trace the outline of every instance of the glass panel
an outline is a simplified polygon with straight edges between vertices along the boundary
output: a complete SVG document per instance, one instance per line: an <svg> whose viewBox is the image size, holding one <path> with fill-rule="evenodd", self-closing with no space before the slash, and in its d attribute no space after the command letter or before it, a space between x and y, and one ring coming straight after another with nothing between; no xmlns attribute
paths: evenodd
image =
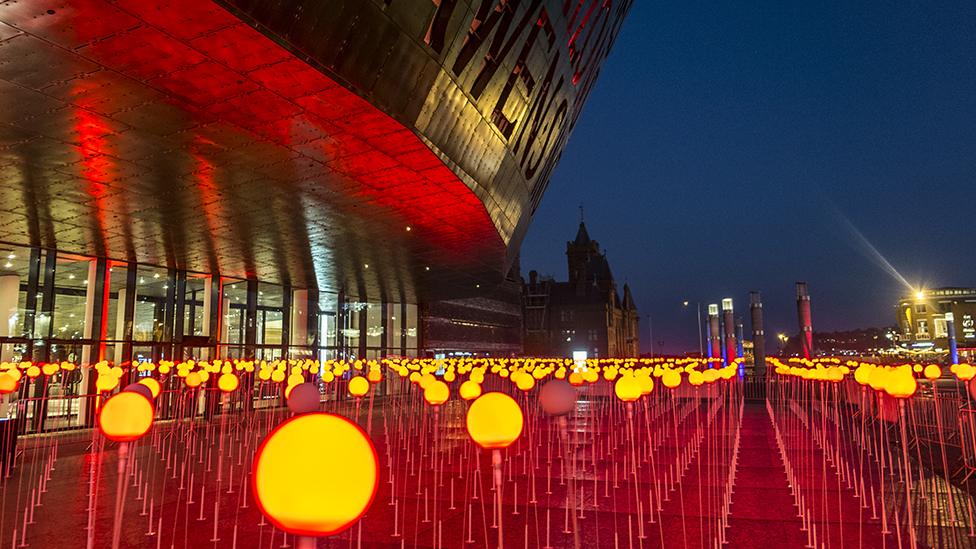
<svg viewBox="0 0 976 549"><path fill-rule="evenodd" d="M205 275L187 273L184 296L184 307L183 334L195 336L210 335L204 332L204 302L206 281L208 277Z"/></svg>
<svg viewBox="0 0 976 549"><path fill-rule="evenodd" d="M25 333L25 318L26 288L29 272L29 249L16 247L5 247L0 249L0 337L25 337L29 334ZM20 361L24 356L28 347L24 344L5 343L0 350L0 360L7 361Z"/></svg>
<svg viewBox="0 0 976 549"><path fill-rule="evenodd" d="M280 345L282 341L283 312L280 310L259 310L258 315L259 322L258 331L258 344L275 345Z"/></svg>
<svg viewBox="0 0 976 549"><path fill-rule="evenodd" d="M125 335L124 312L127 276L127 268L125 264L110 264L106 282L109 286L109 301L107 309L106 339L110 341L118 341L115 345L106 349L106 358L116 362L122 362L123 346L121 342Z"/></svg>
<svg viewBox="0 0 976 549"><path fill-rule="evenodd" d="M55 274L55 299L52 323L54 328L53 337L57 339L81 339L85 337L85 329L88 280L89 271L93 260L81 257L59 254ZM61 355L57 360L72 360ZM80 349L76 349L75 354L80 356Z"/></svg>
<svg viewBox="0 0 976 549"><path fill-rule="evenodd" d="M284 287L276 285L258 282L258 311L256 327L256 343L267 345L282 345Z"/></svg>
<svg viewBox="0 0 976 549"><path fill-rule="evenodd" d="M343 340L347 353L347 359L353 359L358 358L360 327L359 319L361 314L365 314L366 304L361 302L347 302L345 306L346 310L345 321L342 331Z"/></svg>
<svg viewBox="0 0 976 549"><path fill-rule="evenodd" d="M387 313L389 318L388 322L387 339L387 346L388 354L393 355L399 355L401 351L402 331L402 323L403 319L400 313L400 303L387 304Z"/></svg>
<svg viewBox="0 0 976 549"><path fill-rule="evenodd" d="M376 303L368 303L366 307L367 320L366 331L366 342L368 348L378 348L382 346L383 342L383 308L382 304Z"/></svg>
<svg viewBox="0 0 976 549"><path fill-rule="evenodd" d="M334 349L337 345L337 337L336 312L338 295L322 292L319 297L320 321L319 332L320 346Z"/></svg>
<svg viewBox="0 0 976 549"><path fill-rule="evenodd" d="M235 282L225 282L223 286L222 309L221 317L223 324L221 331L221 342L229 344L222 355L229 358L242 358L244 338L247 296L247 281L237 281Z"/></svg>
<svg viewBox="0 0 976 549"><path fill-rule="evenodd" d="M417 349L418 335L417 313L418 315L417 305L413 304L407 304L406 309L407 314L406 321L406 333L407 349ZM409 353L407 354L411 356L416 356Z"/></svg>
<svg viewBox="0 0 976 549"><path fill-rule="evenodd" d="M169 284L167 270L153 267L139 266L137 271L135 308L133 318L133 341L164 341L164 335L166 300Z"/></svg>

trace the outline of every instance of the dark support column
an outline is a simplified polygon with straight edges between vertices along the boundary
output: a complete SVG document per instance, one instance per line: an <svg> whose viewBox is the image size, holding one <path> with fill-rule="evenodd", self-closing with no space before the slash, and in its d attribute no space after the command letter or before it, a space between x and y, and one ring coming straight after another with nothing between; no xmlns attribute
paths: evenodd
<svg viewBox="0 0 976 549"><path fill-rule="evenodd" d="M337 296L336 321L337 335L337 340L336 344L337 350L337 358L345 360L348 356L348 351L346 347L346 341L343 331L346 326L346 320L348 317L348 313L344 290L340 290Z"/></svg>
<svg viewBox="0 0 976 549"><path fill-rule="evenodd" d="M211 361L219 357L219 345L222 336L221 332L221 328L223 324L223 313L222 309L223 295L222 280L219 273L215 273L211 275L210 289L209 324L209 335L212 348Z"/></svg>
<svg viewBox="0 0 976 549"><path fill-rule="evenodd" d="M163 343L158 345L162 352L153 360L168 359L172 359L174 353L175 331L175 321L177 314L177 273L175 269L168 269L168 275L167 288L165 301L164 316ZM182 320L182 309L178 309Z"/></svg>
<svg viewBox="0 0 976 549"><path fill-rule="evenodd" d="M389 305L384 298L381 305L381 322L382 332L381 341L380 358L386 358L388 353L389 346L389 316L390 318L389 310L393 308L387 306ZM387 384L383 383L376 386L377 391L378 390L380 395L387 395L388 391Z"/></svg>
<svg viewBox="0 0 976 549"><path fill-rule="evenodd" d="M367 347L367 332L368 328L367 315L368 307L364 307L359 312L358 318L359 322L358 328L359 332L358 349L358 359L365 359Z"/></svg>
<svg viewBox="0 0 976 549"><path fill-rule="evenodd" d="M35 321L38 310L38 303L37 296L39 287L41 271L40 256L41 252L39 248L32 248L30 254L28 269L28 278L25 299L24 332L26 338L33 339L34 335ZM34 359L33 354L29 358Z"/></svg>
<svg viewBox="0 0 976 549"><path fill-rule="evenodd" d="M255 356L257 308L258 287L258 283L256 279L248 279L246 285L246 309L245 322L244 345L243 357L249 359Z"/></svg>
<svg viewBox="0 0 976 549"><path fill-rule="evenodd" d="M186 288L186 271L178 271L176 280L174 317L173 328L173 338L174 346L172 360L177 361L181 360L183 355L183 349L182 342L185 331L185 326L184 324L186 304L185 300ZM191 313L191 323L194 317Z"/></svg>
<svg viewBox="0 0 976 549"><path fill-rule="evenodd" d="M389 332L389 324L388 303L384 300L381 305L382 314L381 317L381 325L382 331L381 344L380 357L384 358L387 356Z"/></svg>
<svg viewBox="0 0 976 549"><path fill-rule="evenodd" d="M291 335L292 303L293 299L291 284L284 284L282 290L283 294L282 307L282 323L281 346L281 357L287 360Z"/></svg>
<svg viewBox="0 0 976 549"><path fill-rule="evenodd" d="M400 356L406 356L407 352L407 305L405 301L400 303L400 313L401 317L400 328L401 332L400 343Z"/></svg>

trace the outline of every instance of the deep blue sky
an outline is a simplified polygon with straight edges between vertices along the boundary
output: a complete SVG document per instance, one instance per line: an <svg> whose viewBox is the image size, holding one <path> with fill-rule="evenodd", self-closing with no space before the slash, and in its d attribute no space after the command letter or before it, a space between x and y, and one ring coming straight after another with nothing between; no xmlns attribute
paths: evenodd
<svg viewBox="0 0 976 549"><path fill-rule="evenodd" d="M618 283L629 282L642 315L653 315L654 339L672 353L698 347L694 312L682 312L681 300L715 302L730 295L744 313L749 289L763 291L768 334L796 331L793 282L805 279L811 286L815 329L830 330L895 324L894 305L906 288L877 263L841 221L846 217L912 284L976 286L976 2L726 2L637 0L580 118L522 248L522 268L566 279L565 243L575 235L581 202L590 234L605 247ZM642 319L642 348L649 349L646 317Z"/></svg>

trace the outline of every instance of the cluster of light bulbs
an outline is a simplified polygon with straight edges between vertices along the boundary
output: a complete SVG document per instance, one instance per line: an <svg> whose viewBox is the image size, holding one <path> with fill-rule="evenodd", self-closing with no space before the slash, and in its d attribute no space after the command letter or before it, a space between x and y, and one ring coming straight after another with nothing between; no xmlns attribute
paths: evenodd
<svg viewBox="0 0 976 549"><path fill-rule="evenodd" d="M942 367L937 364L904 363L891 365L876 364L852 360L842 361L837 358L827 358L811 359L791 358L784 362L776 358L767 359L779 375L799 377L803 379L838 383L843 381L853 372L854 379L859 384L900 399L911 398L917 391L919 376L933 382L943 376ZM966 363L951 365L949 369L961 382L968 382L976 376L976 367Z"/></svg>

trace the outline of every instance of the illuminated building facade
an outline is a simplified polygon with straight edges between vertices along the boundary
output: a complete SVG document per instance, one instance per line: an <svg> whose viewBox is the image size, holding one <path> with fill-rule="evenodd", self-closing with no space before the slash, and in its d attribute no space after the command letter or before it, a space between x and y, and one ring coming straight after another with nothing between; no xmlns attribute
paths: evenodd
<svg viewBox="0 0 976 549"><path fill-rule="evenodd" d="M3 359L72 360L80 363L198 357L374 357L425 353L420 311L428 304L488 296L504 281L555 165L631 3L547 0L297 0L285 3L244 0L107 1L64 2L44 1L0 4L0 279L0 344ZM89 392L91 381L80 371L62 387L43 389L68 395Z"/></svg>
<svg viewBox="0 0 976 549"><path fill-rule="evenodd" d="M949 349L950 326L952 326L959 352L961 357L971 359L976 355L976 288L948 287L922 290L912 295L903 297L898 304L898 343L903 348L915 351L930 351L936 353L946 353Z"/></svg>
<svg viewBox="0 0 976 549"><path fill-rule="evenodd" d="M559 282L546 278L540 278L534 270L530 272L528 281L523 288L525 335L525 352L530 355L572 357L573 353L585 352L588 357L639 357L639 315L628 284L624 284L622 294L618 289L605 254L601 250L598 242L590 238L585 225L581 222L575 240L567 243L569 282Z"/></svg>

